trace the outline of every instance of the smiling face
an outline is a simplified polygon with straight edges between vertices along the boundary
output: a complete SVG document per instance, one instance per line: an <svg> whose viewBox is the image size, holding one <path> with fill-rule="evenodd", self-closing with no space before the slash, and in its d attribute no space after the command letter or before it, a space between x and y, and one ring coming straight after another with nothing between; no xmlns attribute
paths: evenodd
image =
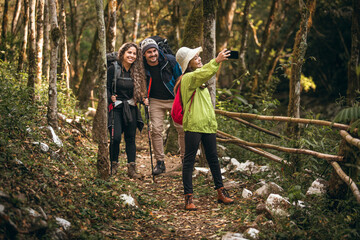
<svg viewBox="0 0 360 240"><path fill-rule="evenodd" d="M197 70L195 69L200 68L203 66L201 59L202 58L198 55L200 54L196 54L194 58L191 59L189 63L189 67L193 70Z"/></svg>
<svg viewBox="0 0 360 240"><path fill-rule="evenodd" d="M122 61L122 65L125 66L131 66L131 64L135 62L137 54L135 53L137 53L137 49L136 48L132 46L133 47L128 48L124 53L124 55Z"/></svg>
<svg viewBox="0 0 360 240"><path fill-rule="evenodd" d="M147 62L150 66L156 66L158 63L159 52L158 51L156 48L149 48L149 49L145 51L144 56Z"/></svg>

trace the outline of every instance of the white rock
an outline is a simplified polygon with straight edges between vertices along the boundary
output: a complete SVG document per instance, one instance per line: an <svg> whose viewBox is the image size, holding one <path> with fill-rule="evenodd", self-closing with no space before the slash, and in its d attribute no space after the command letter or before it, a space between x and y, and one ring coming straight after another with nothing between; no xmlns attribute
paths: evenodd
<svg viewBox="0 0 360 240"><path fill-rule="evenodd" d="M244 232L247 234L252 238L256 239L257 237L258 239L258 235L260 231L254 228L249 228Z"/></svg>
<svg viewBox="0 0 360 240"><path fill-rule="evenodd" d="M41 217L41 216L38 212L31 208L26 208L26 209L32 217Z"/></svg>
<svg viewBox="0 0 360 240"><path fill-rule="evenodd" d="M0 213L3 213L5 209L5 206L1 204L0 205Z"/></svg>
<svg viewBox="0 0 360 240"><path fill-rule="evenodd" d="M227 232L222 238L222 240L249 240L246 238L244 238L243 234L239 233Z"/></svg>
<svg viewBox="0 0 360 240"><path fill-rule="evenodd" d="M252 196L254 194L249 190L244 188L242 192L242 197L244 198L248 198Z"/></svg>
<svg viewBox="0 0 360 240"><path fill-rule="evenodd" d="M70 226L71 228L71 223L68 221L62 218L56 217L55 219L58 225L59 224L62 228L63 226L63 228L65 231L69 230Z"/></svg>
<svg viewBox="0 0 360 240"><path fill-rule="evenodd" d="M290 215L286 212L286 209L290 206L290 202L288 201L284 198L277 194L270 194L266 201L266 208L270 211L275 215L280 216L286 216Z"/></svg>
<svg viewBox="0 0 360 240"><path fill-rule="evenodd" d="M306 206L304 201L298 200L297 205L298 206L302 208L305 208ZM292 203L295 207L296 203L295 202Z"/></svg>
<svg viewBox="0 0 360 240"><path fill-rule="evenodd" d="M282 188L278 185L272 182L268 182L270 183L267 183L258 189L256 190L254 194L262 197L266 197L271 193L279 193L283 192L283 188Z"/></svg>
<svg viewBox="0 0 360 240"><path fill-rule="evenodd" d="M120 197L125 203L127 205L128 205L138 208L138 207L135 202L135 200L132 196L125 194L121 194Z"/></svg>
<svg viewBox="0 0 360 240"><path fill-rule="evenodd" d="M49 151L49 148L47 144L43 143L39 142L41 143L37 142L32 142L32 144L36 145L40 145L40 147L41 151L45 152Z"/></svg>
<svg viewBox="0 0 360 240"><path fill-rule="evenodd" d="M49 129L52 135L54 143L59 147L62 147L63 146L62 142L56 134L52 127L50 126L46 127Z"/></svg>
<svg viewBox="0 0 360 240"><path fill-rule="evenodd" d="M211 170L209 168L201 167L195 167L195 170L198 170L196 171L206 174Z"/></svg>
<svg viewBox="0 0 360 240"><path fill-rule="evenodd" d="M325 180L318 178L313 182L308 190L307 189L306 195L322 195L326 193L328 184Z"/></svg>

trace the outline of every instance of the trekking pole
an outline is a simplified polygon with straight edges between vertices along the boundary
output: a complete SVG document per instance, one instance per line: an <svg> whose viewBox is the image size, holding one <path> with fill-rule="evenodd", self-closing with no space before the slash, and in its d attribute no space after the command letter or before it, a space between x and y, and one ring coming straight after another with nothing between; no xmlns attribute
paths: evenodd
<svg viewBox="0 0 360 240"><path fill-rule="evenodd" d="M152 172L153 180L155 183L155 178L153 165L152 152L151 141L150 134L150 130L149 115L148 106L145 105L145 115L147 122L148 136L149 142L149 146L151 162L151 168Z"/></svg>
<svg viewBox="0 0 360 240"><path fill-rule="evenodd" d="M113 147L114 141L114 121L115 123L114 118L114 107L115 109L114 103L112 103L113 107L111 111L112 111L111 116L112 117L111 122L111 128L110 145L110 170L111 168L110 176L112 176L112 163L114 156L114 145Z"/></svg>

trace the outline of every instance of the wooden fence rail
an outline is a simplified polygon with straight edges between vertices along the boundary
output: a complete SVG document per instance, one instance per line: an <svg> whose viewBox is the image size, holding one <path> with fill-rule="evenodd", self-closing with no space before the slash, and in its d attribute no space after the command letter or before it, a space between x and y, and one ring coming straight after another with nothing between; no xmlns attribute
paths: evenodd
<svg viewBox="0 0 360 240"><path fill-rule="evenodd" d="M358 203L360 203L360 192L354 181L348 176L344 172L336 161L343 161L343 156L334 155L321 153L306 149L299 149L283 147L271 144L257 143L248 142L218 130L217 133L221 138L217 138L218 142L232 143L258 154L280 163L288 165L290 164L280 157L265 151L260 148L267 148L290 153L311 155L316 157L328 160L338 175L350 188ZM277 116L267 116L245 113L237 113L220 110L215 110L216 114L218 114L232 118L237 121L276 137L280 137L280 135L254 125L240 119L241 118L261 120L274 121L288 122L321 125L341 129L340 132L341 137L351 144L359 148L360 148L360 140L352 137L349 133L344 130L349 130L349 125L334 123L328 121L308 119Z"/></svg>

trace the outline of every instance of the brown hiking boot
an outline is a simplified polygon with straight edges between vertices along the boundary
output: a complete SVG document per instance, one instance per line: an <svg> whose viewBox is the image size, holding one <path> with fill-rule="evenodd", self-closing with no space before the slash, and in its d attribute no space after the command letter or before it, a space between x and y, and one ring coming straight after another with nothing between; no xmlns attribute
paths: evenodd
<svg viewBox="0 0 360 240"><path fill-rule="evenodd" d="M218 199L217 197L218 203L230 204L234 203L234 200L230 198L229 194L225 188L224 187L220 187L222 188L217 189L218 195Z"/></svg>
<svg viewBox="0 0 360 240"><path fill-rule="evenodd" d="M137 173L136 172L136 166L135 162L132 162L127 164L128 169L128 173L127 174L130 178L135 179L141 179L142 177L142 175Z"/></svg>
<svg viewBox="0 0 360 240"><path fill-rule="evenodd" d="M193 203L193 194L186 194L185 197L185 210L192 211L197 210L196 206Z"/></svg>
<svg viewBox="0 0 360 240"><path fill-rule="evenodd" d="M112 161L111 164L111 170L110 168L111 172L111 175L115 175L117 172L117 170L119 163L115 161Z"/></svg>

